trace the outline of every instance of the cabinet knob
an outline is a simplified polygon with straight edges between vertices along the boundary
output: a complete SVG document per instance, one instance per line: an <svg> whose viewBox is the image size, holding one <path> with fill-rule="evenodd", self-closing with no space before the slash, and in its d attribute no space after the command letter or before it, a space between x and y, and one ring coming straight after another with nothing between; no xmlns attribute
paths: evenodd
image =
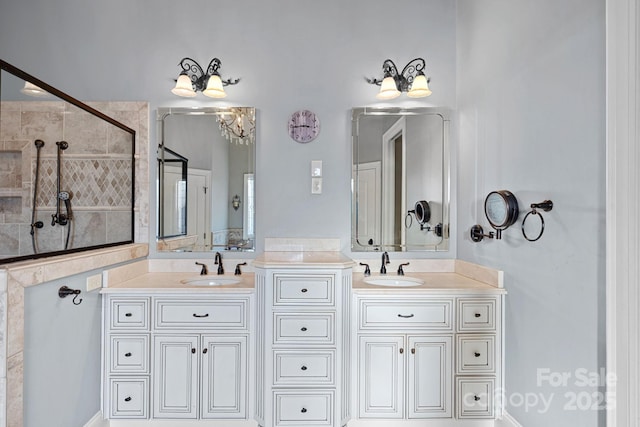
<svg viewBox="0 0 640 427"><path fill-rule="evenodd" d="M307 327L302 327L301 330L302 331L304 332L307 331Z"/></svg>
<svg viewBox="0 0 640 427"><path fill-rule="evenodd" d="M404 353L404 349L402 348L399 349L400 354L403 354Z"/></svg>
<svg viewBox="0 0 640 427"><path fill-rule="evenodd" d="M479 396L475 395L474 394L474 399L475 401L479 401L481 398Z"/></svg>
<svg viewBox="0 0 640 427"><path fill-rule="evenodd" d="M303 365L301 368L302 371L306 371L308 368L307 367Z"/></svg>
<svg viewBox="0 0 640 427"><path fill-rule="evenodd" d="M416 352L415 348L412 348L411 350L411 354L415 354Z"/></svg>
<svg viewBox="0 0 640 427"><path fill-rule="evenodd" d="M195 354L196 353L196 349L194 348L191 349L192 354Z"/></svg>
<svg viewBox="0 0 640 427"><path fill-rule="evenodd" d="M474 352L474 355L476 358L481 356L482 355L478 352Z"/></svg>
<svg viewBox="0 0 640 427"><path fill-rule="evenodd" d="M304 288L300 290L302 291L300 292L304 293L308 292L308 289L306 288Z"/></svg>
<svg viewBox="0 0 640 427"><path fill-rule="evenodd" d="M128 352L127 354L126 352L124 356L127 357L131 357L132 355L132 353Z"/></svg>
<svg viewBox="0 0 640 427"><path fill-rule="evenodd" d="M307 409L306 408L302 408L301 411L301 413L306 413L307 411Z"/></svg>
<svg viewBox="0 0 640 427"><path fill-rule="evenodd" d="M126 402L128 402L132 400L132 399L131 397L127 397L123 400Z"/></svg>
<svg viewBox="0 0 640 427"><path fill-rule="evenodd" d="M481 317L481 314L480 313L476 313L473 315L477 318Z"/></svg>
<svg viewBox="0 0 640 427"><path fill-rule="evenodd" d="M125 317L131 317L132 315L132 313L125 313Z"/></svg>
<svg viewBox="0 0 640 427"><path fill-rule="evenodd" d="M203 349L203 354L206 354L208 351L208 349L206 348Z"/></svg>

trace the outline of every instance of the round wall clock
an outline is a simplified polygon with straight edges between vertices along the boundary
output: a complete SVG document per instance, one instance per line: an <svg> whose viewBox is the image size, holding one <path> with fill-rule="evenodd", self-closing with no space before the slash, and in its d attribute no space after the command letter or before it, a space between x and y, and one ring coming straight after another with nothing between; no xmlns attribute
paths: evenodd
<svg viewBox="0 0 640 427"><path fill-rule="evenodd" d="M307 110L299 110L292 114L288 122L288 131L291 138L297 142L302 143L306 143L310 142L316 138L320 129L320 124L317 115L311 111Z"/></svg>

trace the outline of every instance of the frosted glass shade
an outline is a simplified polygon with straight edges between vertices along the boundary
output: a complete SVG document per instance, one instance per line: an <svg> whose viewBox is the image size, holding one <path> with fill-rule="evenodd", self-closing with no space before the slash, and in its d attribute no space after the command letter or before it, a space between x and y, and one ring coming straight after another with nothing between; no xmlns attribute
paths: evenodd
<svg viewBox="0 0 640 427"><path fill-rule="evenodd" d="M394 78L389 76L383 79L379 93L376 96L377 99L386 100L393 99L399 96L402 93L398 90Z"/></svg>
<svg viewBox="0 0 640 427"><path fill-rule="evenodd" d="M21 90L22 93L27 95L40 97L45 96L48 94L48 93L39 87L30 82L26 81L24 86Z"/></svg>
<svg viewBox="0 0 640 427"><path fill-rule="evenodd" d="M220 76L214 74L210 77L206 88L203 92L204 95L213 98L223 98L227 96L223 88L223 85Z"/></svg>
<svg viewBox="0 0 640 427"><path fill-rule="evenodd" d="M410 97L415 98L426 97L432 94L432 91L429 89L427 79L424 74L420 74L415 77L412 83L411 87L407 95Z"/></svg>
<svg viewBox="0 0 640 427"><path fill-rule="evenodd" d="M197 93L193 90L193 86L190 77L186 74L181 74L178 78L175 87L170 91L174 94L183 97L195 97Z"/></svg>

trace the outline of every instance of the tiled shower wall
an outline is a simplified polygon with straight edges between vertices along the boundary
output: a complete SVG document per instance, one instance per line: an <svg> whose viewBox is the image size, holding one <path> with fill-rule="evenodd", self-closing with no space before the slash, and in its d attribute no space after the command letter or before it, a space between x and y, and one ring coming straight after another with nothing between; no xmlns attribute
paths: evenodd
<svg viewBox="0 0 640 427"><path fill-rule="evenodd" d="M0 243L0 259L34 253L30 234L36 159L35 139L40 139L45 142L41 155L36 204L36 221L44 222L44 227L35 230L38 253L64 249L67 227L50 225L56 209L57 181L57 141L68 141L68 148L62 152L60 190L71 192L72 217L69 249L130 240L132 226L131 203L131 140L128 133L68 103L59 101L33 101L29 102L0 102ZM148 121L148 108L146 103L95 103L91 106L137 131L148 132L139 125ZM139 208L136 214L139 220Z"/></svg>

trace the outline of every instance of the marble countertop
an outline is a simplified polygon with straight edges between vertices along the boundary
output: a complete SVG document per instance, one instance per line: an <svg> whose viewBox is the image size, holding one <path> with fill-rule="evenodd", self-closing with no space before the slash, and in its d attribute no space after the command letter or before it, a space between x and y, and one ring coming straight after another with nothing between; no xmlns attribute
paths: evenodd
<svg viewBox="0 0 640 427"><path fill-rule="evenodd" d="M257 257L252 263L254 267L273 268L305 268L309 267L316 268L347 268L354 265L354 260L339 252L333 251L275 251L271 252L265 252Z"/></svg>
<svg viewBox="0 0 640 427"><path fill-rule="evenodd" d="M394 273L385 275L373 274L366 278L363 273L354 273L353 278L352 287L354 292L401 293L415 292L446 293L463 293L468 294L469 292L483 294L506 294L505 289L496 287L486 283L452 272L413 272L404 276L399 276ZM364 281L367 279L377 279L375 278L398 279L407 278L419 279L423 281L423 284L416 286L382 286L369 284Z"/></svg>
<svg viewBox="0 0 640 427"><path fill-rule="evenodd" d="M219 275L212 274L204 276L191 272L149 272L119 283L115 286L105 287L101 288L101 293L128 293L143 292L172 293L187 292L192 293L233 292L253 292L255 287L254 273L244 273L239 276L229 274ZM237 284L209 286L210 285L189 285L181 281L190 280L206 279L207 278L212 280L219 279L237 279L241 281Z"/></svg>

